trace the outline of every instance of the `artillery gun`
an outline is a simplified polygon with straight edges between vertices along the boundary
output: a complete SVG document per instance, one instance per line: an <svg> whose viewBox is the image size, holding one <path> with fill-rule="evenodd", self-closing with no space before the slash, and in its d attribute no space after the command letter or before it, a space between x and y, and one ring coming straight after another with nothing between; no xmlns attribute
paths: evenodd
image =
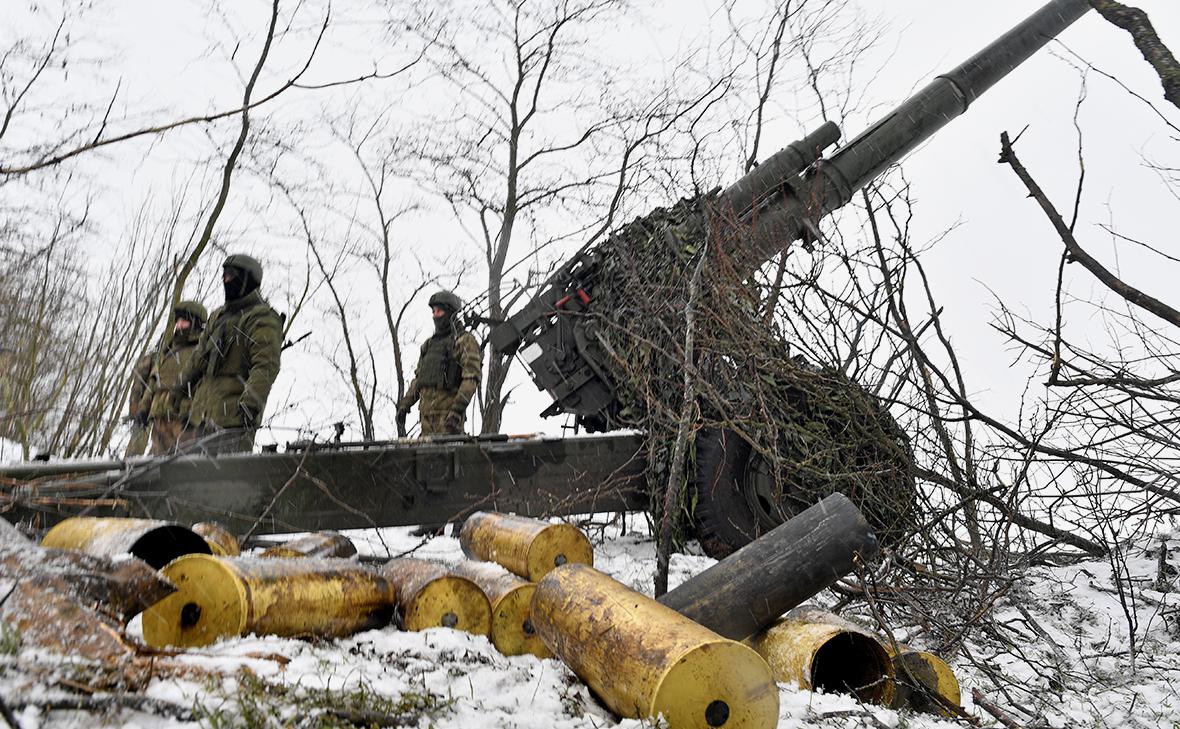
<svg viewBox="0 0 1180 729"><path fill-rule="evenodd" d="M558 269L535 298L490 332L489 344L499 352L520 354L535 382L553 401L543 415L569 414L591 435L565 438L518 437L501 435L351 443L296 443L279 452L211 457L196 455L114 461L14 464L0 467L0 512L42 529L71 514L147 516L184 522L220 520L236 532L264 533L395 526L450 520L482 508L532 515L553 515L649 508L644 432L609 433L633 426L624 407L623 385L612 378L594 314L610 275L602 246L587 246ZM708 198L705 211L741 228L740 244L728 253L751 271L794 242L823 245L818 221L849 202L858 191L968 107L979 96L1089 10L1088 0L1053 0L969 60L941 76L832 155L822 157L840 138L840 130L830 122L780 151L733 184ZM780 523L795 510L775 502L782 494L742 440L711 432L712 442L698 443L696 483L708 479L712 489L696 498L722 500L711 507L726 518L703 523L702 545L719 557Z"/></svg>

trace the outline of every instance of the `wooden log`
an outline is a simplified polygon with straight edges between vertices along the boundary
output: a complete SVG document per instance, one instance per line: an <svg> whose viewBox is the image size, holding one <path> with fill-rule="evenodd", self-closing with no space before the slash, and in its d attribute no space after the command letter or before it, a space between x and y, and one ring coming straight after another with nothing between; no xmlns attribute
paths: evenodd
<svg viewBox="0 0 1180 729"><path fill-rule="evenodd" d="M0 624L15 630L22 647L43 649L59 655L108 662L130 658L135 650L124 641L117 621L110 616L84 604L67 593L57 591L47 583L18 582L13 588L5 588L0 595Z"/></svg>
<svg viewBox="0 0 1180 729"><path fill-rule="evenodd" d="M659 602L727 638L743 640L768 627L780 617L853 570L858 560L868 560L877 554L879 547L875 536L862 514L844 494L836 492L660 597Z"/></svg>
<svg viewBox="0 0 1180 729"><path fill-rule="evenodd" d="M0 576L11 585L33 584L53 594L65 596L87 607L92 607L123 625L151 605L175 591L175 587L145 562L136 558L115 559L73 551L41 547L23 538L13 530L0 540Z"/></svg>

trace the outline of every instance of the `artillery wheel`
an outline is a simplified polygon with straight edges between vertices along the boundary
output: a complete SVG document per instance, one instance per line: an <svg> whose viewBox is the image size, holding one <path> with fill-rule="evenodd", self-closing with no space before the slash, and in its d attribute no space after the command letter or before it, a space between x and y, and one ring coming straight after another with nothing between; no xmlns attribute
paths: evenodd
<svg viewBox="0 0 1180 729"><path fill-rule="evenodd" d="M778 492L774 477L761 457L753 453L750 444L733 431L709 428L699 432L696 441L695 471L693 477L696 499L694 518L698 540L707 555L720 560L796 514L794 506Z"/></svg>

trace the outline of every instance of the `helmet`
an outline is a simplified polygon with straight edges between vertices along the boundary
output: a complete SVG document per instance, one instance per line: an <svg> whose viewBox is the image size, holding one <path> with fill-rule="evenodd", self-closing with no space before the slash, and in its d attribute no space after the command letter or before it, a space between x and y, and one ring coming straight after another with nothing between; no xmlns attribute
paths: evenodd
<svg viewBox="0 0 1180 729"><path fill-rule="evenodd" d="M261 284L263 276L261 263L256 259L248 255L242 254L234 254L227 257L223 265L225 267L233 267L246 272L253 278L256 283Z"/></svg>
<svg viewBox="0 0 1180 729"><path fill-rule="evenodd" d="M449 313L454 314L458 313L462 308L462 302L460 298L452 292L446 291L438 291L431 296L428 303L431 308L437 306L449 310Z"/></svg>
<svg viewBox="0 0 1180 729"><path fill-rule="evenodd" d="M208 319L208 314L206 309L200 302L189 300L178 302L174 310L177 315L184 314L199 327L204 326Z"/></svg>

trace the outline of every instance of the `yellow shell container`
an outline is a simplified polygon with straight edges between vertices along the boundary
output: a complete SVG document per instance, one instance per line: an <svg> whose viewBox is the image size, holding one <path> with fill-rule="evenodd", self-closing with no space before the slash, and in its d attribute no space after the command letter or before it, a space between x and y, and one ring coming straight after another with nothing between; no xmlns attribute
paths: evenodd
<svg viewBox="0 0 1180 729"><path fill-rule="evenodd" d="M957 716L944 705L961 706L961 689L953 671L947 663L932 653L914 650L901 646L902 650L894 655L892 659L896 675L897 688L893 702L893 708L907 707L917 711L951 717Z"/></svg>
<svg viewBox="0 0 1180 729"><path fill-rule="evenodd" d="M352 541L337 532L325 531L308 534L270 547L261 552L258 556L269 558L344 558L351 557L357 554L356 548Z"/></svg>
<svg viewBox="0 0 1180 729"><path fill-rule="evenodd" d="M535 582L556 567L569 563L593 564L593 552L589 539L576 527L564 523L554 524L534 519L491 512L476 512L467 518L460 533L460 545L470 559L496 562L518 576Z"/></svg>
<svg viewBox="0 0 1180 729"><path fill-rule="evenodd" d="M240 555L240 544L236 536L228 531L224 526L216 522L202 522L192 525L192 531L205 539L209 546L213 555L231 557Z"/></svg>
<svg viewBox="0 0 1180 729"><path fill-rule="evenodd" d="M531 606L536 586L508 572L497 564L483 562L465 561L452 568L452 573L475 583L488 599L491 609L490 640L498 651L507 656L531 654L541 658L550 658L553 654L537 634L532 621Z"/></svg>
<svg viewBox="0 0 1180 729"><path fill-rule="evenodd" d="M748 646L722 637L586 565L572 564L555 569L538 584L533 603L533 621L544 642L578 675L611 710L622 717L643 718L663 715L671 729L769 729L777 726L779 714L779 692L766 662Z"/></svg>
<svg viewBox="0 0 1180 729"><path fill-rule="evenodd" d="M176 523L155 520L126 518L70 517L56 524L43 538L42 546L83 552L94 555L110 557L129 553L142 559L155 569L159 569L180 556L188 554L210 554L211 548L204 539L188 528Z"/></svg>
<svg viewBox="0 0 1180 729"><path fill-rule="evenodd" d="M395 587L399 619L402 629L414 631L437 627L445 627L485 636L490 635L492 623L492 611L489 599L476 584L467 578L453 574L443 565L421 559L404 558L391 560L381 568L381 574Z"/></svg>
<svg viewBox="0 0 1180 729"><path fill-rule="evenodd" d="M895 691L893 664L887 651L878 638L866 629L828 612L802 607L793 611L747 641L768 663L777 682L793 682L803 689L840 693L851 693L861 702L891 705Z"/></svg>
<svg viewBox="0 0 1180 729"><path fill-rule="evenodd" d="M393 586L377 572L347 560L220 558L204 555L188 555L169 564L161 571L179 590L143 612L143 634L149 646L195 647L209 645L220 638L254 634L259 635L337 637L387 625L392 618L396 596Z"/></svg>

